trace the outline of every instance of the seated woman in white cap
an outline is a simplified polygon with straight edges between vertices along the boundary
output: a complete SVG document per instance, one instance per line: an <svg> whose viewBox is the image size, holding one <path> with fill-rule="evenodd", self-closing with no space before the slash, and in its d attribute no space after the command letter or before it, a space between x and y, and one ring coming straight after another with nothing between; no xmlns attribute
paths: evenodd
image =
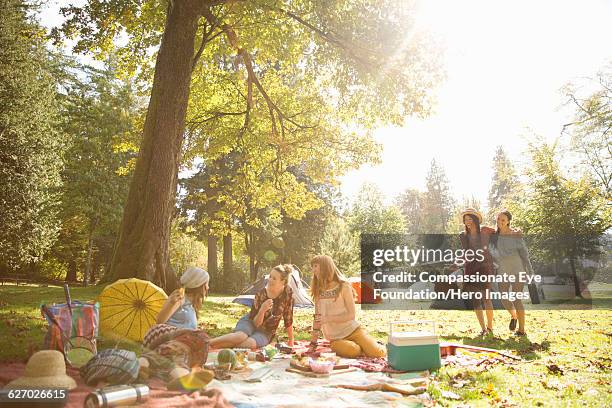
<svg viewBox="0 0 612 408"><path fill-rule="evenodd" d="M163 323L180 328L193 329L197 329L197 320L199 316L199 310L202 306L203 298L207 295L209 288L209 274L201 268L193 267L189 267L183 274L180 279L181 287L173 291L168 298L157 316L157 324Z"/></svg>
<svg viewBox="0 0 612 408"><path fill-rule="evenodd" d="M141 374L145 372L144 379L149 375L154 375L169 382L168 389L180 389L185 383L185 379L194 375L201 380L209 381L212 377L209 372L197 369L205 363L208 352L209 337L204 330L199 330L197 325L199 310L208 291L210 278L208 273L201 268L189 267L180 278L181 287L171 293L157 316L157 324L153 325L145 335L143 343L144 351L139 360Z"/></svg>

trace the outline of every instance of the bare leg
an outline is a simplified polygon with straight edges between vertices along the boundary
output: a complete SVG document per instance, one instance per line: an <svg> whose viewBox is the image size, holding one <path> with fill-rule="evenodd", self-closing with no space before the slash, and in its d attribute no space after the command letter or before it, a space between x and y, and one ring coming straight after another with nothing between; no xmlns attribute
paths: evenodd
<svg viewBox="0 0 612 408"><path fill-rule="evenodd" d="M487 328L491 330L493 329L493 320L494 316L493 309L492 301L490 299L487 299L483 300L486 313L487 323Z"/></svg>
<svg viewBox="0 0 612 408"><path fill-rule="evenodd" d="M518 331L524 334L525 330L525 311L524 306L521 299L516 299L513 303L518 315ZM513 291L516 293L522 293L524 285L521 281L517 283L513 284Z"/></svg>
<svg viewBox="0 0 612 408"><path fill-rule="evenodd" d="M242 348L246 348L253 349L257 348L256 340L251 337L250 337L248 338L237 345L237 347Z"/></svg>
<svg viewBox="0 0 612 408"><path fill-rule="evenodd" d="M483 311L481 307L479 306L476 308L474 308L474 311L476 315L482 330L484 331L486 329Z"/></svg>
<svg viewBox="0 0 612 408"><path fill-rule="evenodd" d="M517 313L515 308L513 302L509 301L508 299L502 298L502 303L505 309L510 313L512 318L515 319L517 318ZM509 282L500 282L498 285L500 293L510 293L510 290L511 286Z"/></svg>
<svg viewBox="0 0 612 408"><path fill-rule="evenodd" d="M235 347L245 341L248 337L246 333L238 331L239 332L234 332L212 339L209 343L210 347L215 348L230 348Z"/></svg>

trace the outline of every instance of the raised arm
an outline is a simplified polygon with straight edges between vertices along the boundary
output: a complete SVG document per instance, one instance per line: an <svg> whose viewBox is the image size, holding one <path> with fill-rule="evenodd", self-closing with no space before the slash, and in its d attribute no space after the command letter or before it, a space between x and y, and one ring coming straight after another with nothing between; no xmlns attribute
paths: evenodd
<svg viewBox="0 0 612 408"><path fill-rule="evenodd" d="M255 296L254 302L250 312L249 317L253 322L256 327L260 327L262 325L264 318L266 312L271 308L273 303L272 299L263 300L264 296L262 292L258 292Z"/></svg>
<svg viewBox="0 0 612 408"><path fill-rule="evenodd" d="M165 302L158 314L156 322L158 324L162 324L167 322L168 320L180 306L184 298L181 294L180 289L175 289L177 290L173 291Z"/></svg>

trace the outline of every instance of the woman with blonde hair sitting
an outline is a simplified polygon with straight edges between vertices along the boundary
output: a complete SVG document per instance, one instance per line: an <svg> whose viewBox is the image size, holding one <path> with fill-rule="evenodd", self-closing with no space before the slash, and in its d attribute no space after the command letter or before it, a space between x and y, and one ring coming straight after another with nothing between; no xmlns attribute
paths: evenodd
<svg viewBox="0 0 612 408"><path fill-rule="evenodd" d="M351 284L343 274L337 268L332 258L326 255L316 255L311 262L313 274L311 291L315 305L315 314L314 318L311 345L316 346L316 341L318 337L318 333L322 331L324 337L330 341L332 350L339 356L349 358L354 358L364 355L368 357L382 357L386 355L386 349L375 341L361 326L355 319L355 307L354 294Z"/></svg>

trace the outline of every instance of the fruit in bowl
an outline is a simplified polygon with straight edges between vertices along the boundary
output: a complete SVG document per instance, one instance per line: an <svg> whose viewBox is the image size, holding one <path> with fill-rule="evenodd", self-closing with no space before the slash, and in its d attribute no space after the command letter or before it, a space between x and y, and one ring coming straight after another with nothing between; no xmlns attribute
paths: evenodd
<svg viewBox="0 0 612 408"><path fill-rule="evenodd" d="M333 369L335 365L333 361L328 361L324 359L317 359L309 358L309 365L312 371L316 373L323 374L329 374Z"/></svg>

